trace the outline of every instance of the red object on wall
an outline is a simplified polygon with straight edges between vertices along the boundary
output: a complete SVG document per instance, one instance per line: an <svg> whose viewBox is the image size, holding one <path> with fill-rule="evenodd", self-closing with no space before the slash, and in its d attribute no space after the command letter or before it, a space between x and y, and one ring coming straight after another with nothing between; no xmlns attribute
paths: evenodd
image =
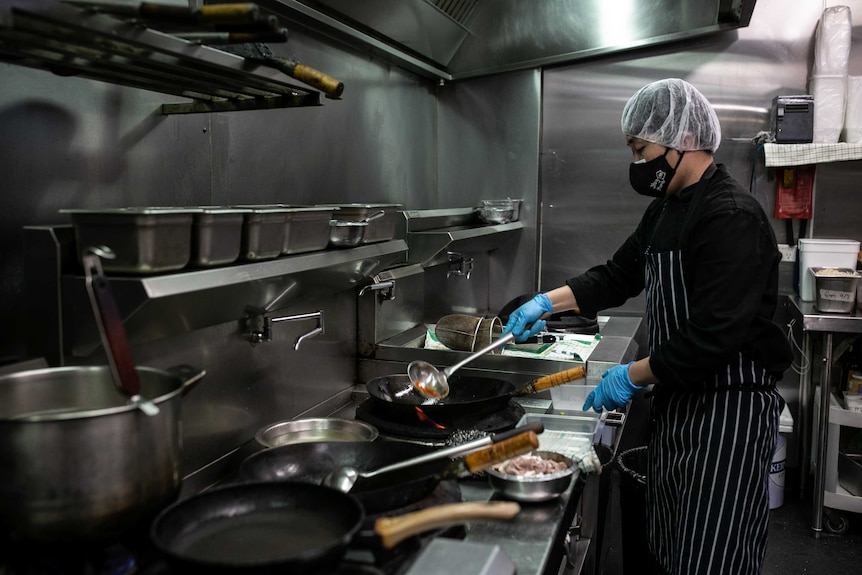
<svg viewBox="0 0 862 575"><path fill-rule="evenodd" d="M813 192L815 165L778 168L776 172L777 177L775 211L775 219L810 219L812 215Z"/></svg>

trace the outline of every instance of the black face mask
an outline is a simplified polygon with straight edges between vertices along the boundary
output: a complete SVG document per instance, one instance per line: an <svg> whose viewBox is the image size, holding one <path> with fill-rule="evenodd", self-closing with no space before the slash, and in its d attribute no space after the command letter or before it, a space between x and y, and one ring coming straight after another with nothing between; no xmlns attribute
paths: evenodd
<svg viewBox="0 0 862 575"><path fill-rule="evenodd" d="M660 198L665 196L667 188L676 171L685 152L680 153L678 161L675 167L671 167L666 158L671 148L667 148L666 152L661 156L647 162L630 164L630 182L634 190L639 194L650 197Z"/></svg>

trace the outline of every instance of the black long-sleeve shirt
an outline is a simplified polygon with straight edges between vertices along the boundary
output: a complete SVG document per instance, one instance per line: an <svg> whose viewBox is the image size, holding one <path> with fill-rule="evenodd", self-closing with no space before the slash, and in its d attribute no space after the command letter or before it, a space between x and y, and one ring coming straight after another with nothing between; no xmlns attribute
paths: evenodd
<svg viewBox="0 0 862 575"><path fill-rule="evenodd" d="M597 266L566 282L572 290L583 315L592 316L602 310L618 306L644 289L645 254L647 249L656 252L680 250L690 315L677 332L650 353L650 367L662 385L696 386L724 367L740 352L779 377L792 361L792 352L784 333L772 320L777 305L779 253L771 226L759 203L735 181L723 165L710 167L699 182L668 198L657 199L649 205L638 227L606 264Z"/></svg>

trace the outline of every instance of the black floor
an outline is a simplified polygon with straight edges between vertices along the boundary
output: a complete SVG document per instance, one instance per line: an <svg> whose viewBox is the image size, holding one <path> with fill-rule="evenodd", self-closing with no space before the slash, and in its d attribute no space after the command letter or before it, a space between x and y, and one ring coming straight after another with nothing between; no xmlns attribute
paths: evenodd
<svg viewBox="0 0 862 575"><path fill-rule="evenodd" d="M848 521L848 531L842 535L834 535L823 531L820 538L816 538L811 528L812 504L810 497L803 498L786 493L784 505L770 512L769 540L762 575L793 575L806 573L832 575L856 575L862 572L862 514L839 512Z"/></svg>

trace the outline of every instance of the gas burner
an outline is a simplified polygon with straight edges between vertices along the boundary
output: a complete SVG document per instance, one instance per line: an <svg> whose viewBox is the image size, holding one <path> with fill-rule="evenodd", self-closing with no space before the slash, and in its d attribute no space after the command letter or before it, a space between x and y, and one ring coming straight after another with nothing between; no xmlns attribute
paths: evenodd
<svg viewBox="0 0 862 575"><path fill-rule="evenodd" d="M17 543L8 545L4 542L4 546L7 550L0 559L0 573L7 575L127 575L137 572L137 563L132 551L120 544L92 547L68 547L64 545Z"/></svg>
<svg viewBox="0 0 862 575"><path fill-rule="evenodd" d="M431 423L417 419L413 421L394 420L381 410L373 399L367 399L357 406L355 418L375 426L381 434L397 440L412 442L431 442L435 444L460 443L465 441L452 441L460 436L465 440L473 439L489 434L513 429L524 415L525 409L515 401L511 401L502 409L490 414L477 418L468 416L448 422L447 426L437 426ZM477 437L465 437L472 434Z"/></svg>

